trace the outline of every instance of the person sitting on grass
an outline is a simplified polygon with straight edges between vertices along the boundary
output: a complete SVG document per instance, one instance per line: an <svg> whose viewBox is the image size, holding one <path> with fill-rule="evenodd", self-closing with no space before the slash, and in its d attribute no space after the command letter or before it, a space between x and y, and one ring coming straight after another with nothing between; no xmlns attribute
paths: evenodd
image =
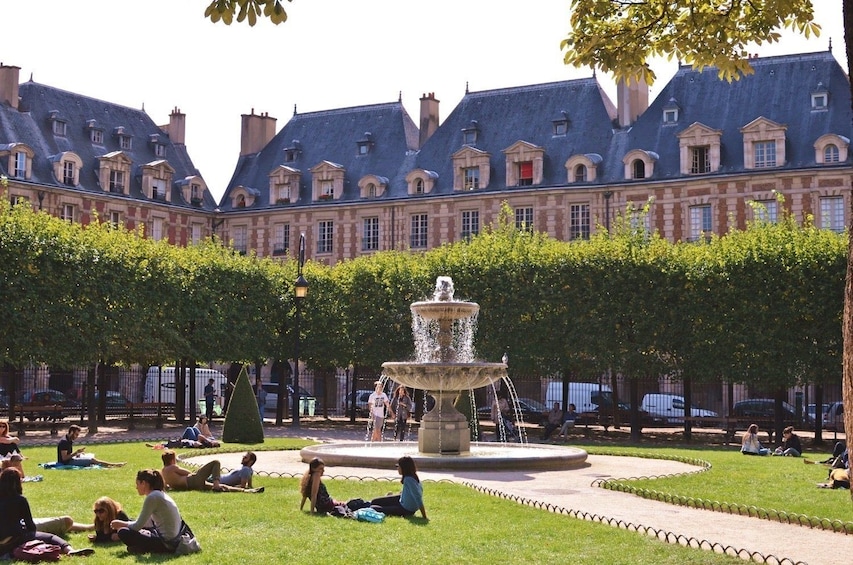
<svg viewBox="0 0 853 565"><path fill-rule="evenodd" d="M120 503L108 497L100 497L95 502L93 506L94 518L94 525L89 529L93 529L96 533L88 535L89 540L95 543L107 543L121 541L116 530L112 528L111 524L113 520L120 520L129 521L129 517L123 510Z"/></svg>
<svg viewBox="0 0 853 565"><path fill-rule="evenodd" d="M60 547L61 553L68 555L91 555L95 551L91 548L84 548L76 550L65 540L53 534L37 531L27 499L23 496L22 483L22 478L17 469L8 468L0 472L0 555L11 553L16 548L32 540L37 540Z"/></svg>
<svg viewBox="0 0 853 565"><path fill-rule="evenodd" d="M12 467L18 469L22 477L25 476L22 465L23 457L20 451L19 444L19 438L10 434L10 429L8 421L0 420L0 461L3 461L0 465L0 470Z"/></svg>
<svg viewBox="0 0 853 565"><path fill-rule="evenodd" d="M793 426L789 426L784 429L782 435L783 437L781 445L775 449L773 455L782 456L800 457L802 453L802 446L799 437L794 432Z"/></svg>
<svg viewBox="0 0 853 565"><path fill-rule="evenodd" d="M120 463L115 463L103 461L96 458L92 455L88 457L80 457L85 451L85 447L80 448L75 451L73 447L73 442L79 437L81 430L80 426L73 424L69 426L67 434L59 442L57 446L57 464L60 466L72 466L85 467L95 465L106 467L120 467L125 465L124 461Z"/></svg>
<svg viewBox="0 0 853 565"><path fill-rule="evenodd" d="M163 491L165 485L162 474L154 468L138 471L136 478L136 488L139 495L145 497L139 516L134 521L118 519L111 520L110 528L116 530L118 538L126 544L128 552L132 554L155 553L175 553L179 541L182 524L182 518L175 501Z"/></svg>
<svg viewBox="0 0 853 565"><path fill-rule="evenodd" d="M221 463L217 460L213 460L204 465L194 473L177 465L175 452L171 450L165 450L161 456L164 467L160 472L167 487L175 491L192 490L200 491L211 490L215 492L264 492L257 489L249 489L237 488L221 484L220 469Z"/></svg>
<svg viewBox="0 0 853 565"><path fill-rule="evenodd" d="M345 502L340 502L332 499L322 481L325 465L322 459L315 457L310 461L308 469L303 476L300 485L300 491L302 495L300 506L301 511L304 507L305 500L310 500L310 507L309 512L326 514L333 511L336 506L345 505Z"/></svg>
<svg viewBox="0 0 853 565"><path fill-rule="evenodd" d="M758 439L758 425L753 423L749 425L747 431L744 435L742 441L741 453L745 455L770 455L770 449L763 447Z"/></svg>
<svg viewBox="0 0 853 565"><path fill-rule="evenodd" d="M93 530L94 526L75 522L71 516L59 516L40 518L32 518L37 531L43 532L63 537L68 533L87 531Z"/></svg>
<svg viewBox="0 0 853 565"><path fill-rule="evenodd" d="M396 466L398 472L401 476L402 489L400 494L387 496L373 499L370 503L372 509L390 516L412 516L419 510L423 519L428 519L423 502L423 488L418 476L415 461L409 456L404 456L398 459Z"/></svg>
<svg viewBox="0 0 853 565"><path fill-rule="evenodd" d="M216 441L209 427L207 417L204 415L200 415L193 427L186 427L181 439L197 442L203 447L219 447L220 443Z"/></svg>

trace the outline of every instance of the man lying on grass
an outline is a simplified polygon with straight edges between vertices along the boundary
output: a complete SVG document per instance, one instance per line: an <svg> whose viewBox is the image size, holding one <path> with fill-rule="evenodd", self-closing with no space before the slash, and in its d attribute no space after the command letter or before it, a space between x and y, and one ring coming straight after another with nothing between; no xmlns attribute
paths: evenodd
<svg viewBox="0 0 853 565"><path fill-rule="evenodd" d="M219 460L213 460L204 465L194 473L177 465L175 452L171 450L165 450L161 457L164 466L161 473L167 486L173 490L211 490L215 492L235 492L258 493L263 492L263 488L255 489L247 489L221 484L220 468L221 466Z"/></svg>

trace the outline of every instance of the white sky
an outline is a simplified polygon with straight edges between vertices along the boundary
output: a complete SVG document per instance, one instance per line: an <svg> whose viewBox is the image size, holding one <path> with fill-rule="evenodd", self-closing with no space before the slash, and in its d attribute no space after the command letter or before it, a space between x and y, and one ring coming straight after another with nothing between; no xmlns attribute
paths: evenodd
<svg viewBox="0 0 853 565"><path fill-rule="evenodd" d="M569 0L305 0L284 2L290 19L277 27L263 20L252 29L246 24L213 24L202 16L209 0L27 0L0 0L4 15L0 44L0 62L21 67L21 82L29 80L31 73L36 82L135 108L143 107L156 123L165 124L172 109L176 106L187 115L186 143L190 155L218 201L229 182L239 153L241 114L266 112L278 119L277 130L285 125L294 111L306 112L396 101L401 93L404 106L417 124L421 94L433 91L441 102L440 115L442 121L461 100L468 82L471 92L592 76L590 70L564 66L559 44L569 30ZM754 48L761 56L826 50L831 37L835 56L846 71L841 0L814 0L816 20L824 29L820 37L808 39L788 32L782 42ZM653 98L676 70L677 62L662 61L654 66L658 79L651 92ZM615 102L612 79L599 72L599 80Z"/></svg>

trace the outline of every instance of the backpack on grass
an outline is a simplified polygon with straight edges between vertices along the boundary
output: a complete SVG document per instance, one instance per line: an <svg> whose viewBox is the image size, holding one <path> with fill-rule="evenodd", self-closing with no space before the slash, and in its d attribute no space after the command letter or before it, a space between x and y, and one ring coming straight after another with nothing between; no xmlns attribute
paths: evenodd
<svg viewBox="0 0 853 565"><path fill-rule="evenodd" d="M62 553L60 546L35 539L24 543L17 547L12 552L12 557L16 560L30 562L59 561L61 557Z"/></svg>

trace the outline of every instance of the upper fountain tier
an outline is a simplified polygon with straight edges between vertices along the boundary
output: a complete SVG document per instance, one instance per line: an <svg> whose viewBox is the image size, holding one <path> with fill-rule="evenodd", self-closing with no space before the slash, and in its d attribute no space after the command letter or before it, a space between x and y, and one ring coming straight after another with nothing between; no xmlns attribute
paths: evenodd
<svg viewBox="0 0 853 565"><path fill-rule="evenodd" d="M436 285L432 300L415 302L410 305L411 311L415 314L420 316L426 320L451 321L474 317L479 311L479 305L474 302L454 301L454 288L452 278L445 276L439 276L436 281Z"/></svg>

